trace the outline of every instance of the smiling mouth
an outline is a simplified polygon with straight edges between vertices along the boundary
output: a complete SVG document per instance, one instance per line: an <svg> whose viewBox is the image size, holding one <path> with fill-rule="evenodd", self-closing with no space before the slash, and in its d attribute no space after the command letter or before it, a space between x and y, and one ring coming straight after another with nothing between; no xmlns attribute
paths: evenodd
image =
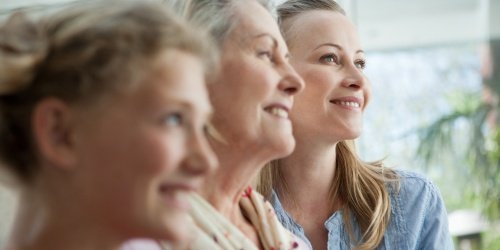
<svg viewBox="0 0 500 250"><path fill-rule="evenodd" d="M265 111L272 115L280 118L284 118L287 119L288 117L288 110L285 109L281 107L268 107L270 108L265 108Z"/></svg>
<svg viewBox="0 0 500 250"><path fill-rule="evenodd" d="M159 189L160 193L162 196L165 202L166 202L171 206L173 206L186 210L190 208L190 205L188 200L188 196L192 191L193 193L193 189L184 187L174 187L166 185L162 185Z"/></svg>
<svg viewBox="0 0 500 250"><path fill-rule="evenodd" d="M348 101L333 100L329 102L337 105L346 106L344 107L359 108L360 106L360 104L358 102Z"/></svg>

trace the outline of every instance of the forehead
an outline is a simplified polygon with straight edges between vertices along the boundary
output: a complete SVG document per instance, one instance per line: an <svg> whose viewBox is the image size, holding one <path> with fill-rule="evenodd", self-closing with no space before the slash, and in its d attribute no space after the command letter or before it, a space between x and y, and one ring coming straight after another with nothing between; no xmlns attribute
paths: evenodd
<svg viewBox="0 0 500 250"><path fill-rule="evenodd" d="M233 29L231 36L234 38L242 39L244 40L259 34L266 33L277 39L279 43L283 42L281 36L278 26L276 22L269 12L261 5L257 1L253 0L248 1L237 1L234 7L234 13L236 17L237 22Z"/></svg>
<svg viewBox="0 0 500 250"><path fill-rule="evenodd" d="M146 95L153 95L165 100L168 99L178 101L204 112L210 112L210 106L205 84L205 69L202 60L197 56L177 50L167 50L158 55L157 59L153 63L152 69L145 78L143 85L143 90L150 93L145 95L146 99L154 100Z"/></svg>
<svg viewBox="0 0 500 250"><path fill-rule="evenodd" d="M337 12L322 10L315 10L300 14L290 21L289 25L291 25L291 37L293 45L304 46L311 47L326 43L335 43L347 49L358 50L362 49L360 43L356 28L352 22L345 16ZM302 38L309 38L307 39L300 39Z"/></svg>

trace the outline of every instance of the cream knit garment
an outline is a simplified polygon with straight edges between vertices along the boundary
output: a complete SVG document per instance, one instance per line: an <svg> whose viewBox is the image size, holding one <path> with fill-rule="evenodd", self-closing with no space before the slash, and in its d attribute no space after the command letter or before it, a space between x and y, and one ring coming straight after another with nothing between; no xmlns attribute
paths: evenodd
<svg viewBox="0 0 500 250"><path fill-rule="evenodd" d="M189 247L190 250L214 249L227 250L258 250L258 247L249 239L234 225L217 211L210 204L197 194L193 193L190 197L191 207L191 216L197 226L194 233L192 242ZM259 238L265 250L292 250L309 249L301 240L283 227L276 217L274 210L269 202L265 201L262 195L254 191L249 187L242 195L240 202L240 206L258 233Z"/></svg>

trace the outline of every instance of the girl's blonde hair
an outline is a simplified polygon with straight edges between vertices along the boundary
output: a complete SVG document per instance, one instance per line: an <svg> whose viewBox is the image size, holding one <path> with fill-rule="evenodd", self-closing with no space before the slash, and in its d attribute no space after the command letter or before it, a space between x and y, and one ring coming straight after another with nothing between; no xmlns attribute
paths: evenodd
<svg viewBox="0 0 500 250"><path fill-rule="evenodd" d="M366 163L359 159L356 153L354 141L339 141L336 150L336 162L331 164L336 167L335 174L330 191L330 202L341 200L345 205L343 212L343 220L352 241L357 243L356 249L374 249L379 245L383 237L390 219L391 209L390 198L387 185L397 185L398 176L395 172L384 167L381 161ZM294 39L300 39L293 30L294 18L303 13L315 10L323 10L335 12L345 15L345 11L334 0L289 0L278 6L277 12L279 23L286 41L292 48ZM270 199L274 188L278 193L286 195L288 185L292 185L283 178L281 162L277 160L268 164L262 171L257 182L257 188L266 198ZM353 228L353 220L359 224L362 236L355 236Z"/></svg>
<svg viewBox="0 0 500 250"><path fill-rule="evenodd" d="M31 113L37 103L47 97L55 97L69 104L74 104L92 101L106 93L121 90L133 85L141 74L147 72L150 63L161 51L174 49L195 55L203 61L208 71L215 64L216 58L210 40L199 31L189 26L179 17L159 3L134 1L93 1L80 3L73 7L42 18L37 22L33 22L24 15L19 13L13 14L0 28L0 161L20 182L29 182L37 170L36 148L33 140L31 124Z"/></svg>

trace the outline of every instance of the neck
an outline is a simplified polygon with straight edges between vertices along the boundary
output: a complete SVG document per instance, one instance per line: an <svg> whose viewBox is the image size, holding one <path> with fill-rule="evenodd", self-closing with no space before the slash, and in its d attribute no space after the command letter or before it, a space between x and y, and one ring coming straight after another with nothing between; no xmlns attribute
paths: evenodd
<svg viewBox="0 0 500 250"><path fill-rule="evenodd" d="M60 202L56 203L52 202L41 192L35 188L31 188L20 191L17 214L9 240L9 249L45 249L49 250L68 249L119 249L121 241L116 236L97 226L98 218L85 218L82 207L76 208L71 206L70 202Z"/></svg>
<svg viewBox="0 0 500 250"><path fill-rule="evenodd" d="M252 181L265 164L272 159L267 152L262 152L262 149L250 150L247 146L244 150L233 145L230 146L218 143L214 143L213 148L218 157L219 163L219 167L211 176L207 177L201 192L201 195L217 210L228 219L250 238L258 242L255 230L248 220L245 217L239 205L239 202L244 192L252 183Z"/></svg>
<svg viewBox="0 0 500 250"><path fill-rule="evenodd" d="M263 154L258 152L251 152L234 148L226 145L218 145L213 147L218 157L219 165L217 169L211 176L207 177L201 192L202 196L206 199L220 212L224 215L229 218L238 211L240 210L238 205L244 191L251 185L254 178L260 170L270 159Z"/></svg>
<svg viewBox="0 0 500 250"><path fill-rule="evenodd" d="M290 212L296 210L298 214L308 214L313 211L318 215L321 210L324 216L331 216L331 203L325 201L330 199L330 192L336 168L336 143L320 143L319 140L315 140L296 138L297 145L293 153L280 161L280 171L287 183L293 183L293 185L286 185L286 190L278 187L277 192L285 209Z"/></svg>

